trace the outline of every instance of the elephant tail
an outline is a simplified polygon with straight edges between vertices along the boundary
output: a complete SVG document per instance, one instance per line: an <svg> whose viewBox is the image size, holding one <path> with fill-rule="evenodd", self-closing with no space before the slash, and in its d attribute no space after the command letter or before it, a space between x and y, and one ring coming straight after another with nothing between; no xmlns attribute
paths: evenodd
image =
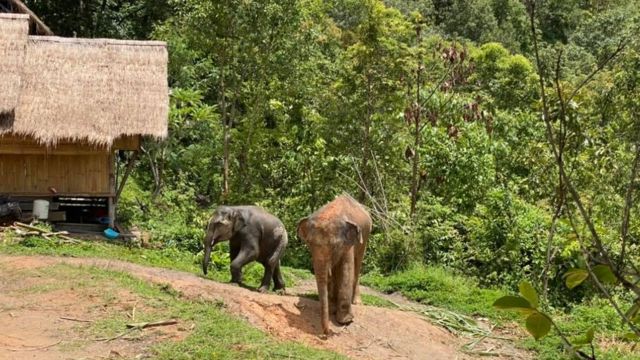
<svg viewBox="0 0 640 360"><path fill-rule="evenodd" d="M274 230L274 238L277 239L277 245L268 261L273 266L277 265L284 252L288 242L288 236L284 226L280 226Z"/></svg>

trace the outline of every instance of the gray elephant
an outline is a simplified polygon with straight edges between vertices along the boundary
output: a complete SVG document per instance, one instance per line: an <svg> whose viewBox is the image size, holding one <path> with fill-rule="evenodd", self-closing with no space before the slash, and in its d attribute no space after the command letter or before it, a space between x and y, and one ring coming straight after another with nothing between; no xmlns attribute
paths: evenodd
<svg viewBox="0 0 640 360"><path fill-rule="evenodd" d="M264 266L264 275L258 291L263 292L268 291L272 278L274 282L274 290L284 289L285 286L280 268L280 260L284 253L288 240L287 233L283 224L277 217L256 206L220 206L215 211L209 222L204 240L205 252L203 262L203 273L207 274L211 251L215 244L229 240L230 244L231 270L231 283L242 284L242 266L256 260Z"/></svg>
<svg viewBox="0 0 640 360"><path fill-rule="evenodd" d="M369 214L359 202L347 195L342 195L299 222L297 230L298 235L310 248L321 308L321 322L324 335L329 335L329 311L335 313L336 321L341 324L347 324L353 321L352 304L360 304L359 283L359 277L366 246L372 227L372 221Z"/></svg>

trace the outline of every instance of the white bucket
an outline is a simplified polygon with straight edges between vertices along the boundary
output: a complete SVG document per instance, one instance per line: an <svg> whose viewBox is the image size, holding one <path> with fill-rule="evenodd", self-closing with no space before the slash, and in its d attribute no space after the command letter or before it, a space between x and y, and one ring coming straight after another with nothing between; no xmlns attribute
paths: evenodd
<svg viewBox="0 0 640 360"><path fill-rule="evenodd" d="M35 218L43 220L48 218L49 206L49 201L45 200L34 200L33 205L33 215Z"/></svg>

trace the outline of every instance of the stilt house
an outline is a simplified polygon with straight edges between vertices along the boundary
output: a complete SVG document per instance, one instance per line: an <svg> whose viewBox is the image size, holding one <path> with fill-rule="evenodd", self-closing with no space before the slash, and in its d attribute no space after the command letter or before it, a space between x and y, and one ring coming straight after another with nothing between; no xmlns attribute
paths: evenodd
<svg viewBox="0 0 640 360"><path fill-rule="evenodd" d="M0 13L0 194L27 202L36 199L48 199L55 211L60 206L90 200L97 209L82 209L81 214L69 207L64 215L72 222L90 222L101 216L113 224L117 199L128 174L116 174L116 153L125 151L138 152L142 136L166 138L168 112L167 53L164 42L68 38L34 35L33 17L27 14Z"/></svg>

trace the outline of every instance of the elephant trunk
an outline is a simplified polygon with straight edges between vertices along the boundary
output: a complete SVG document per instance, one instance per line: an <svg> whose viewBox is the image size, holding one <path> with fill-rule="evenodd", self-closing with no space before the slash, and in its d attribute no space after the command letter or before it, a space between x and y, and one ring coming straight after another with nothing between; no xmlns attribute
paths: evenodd
<svg viewBox="0 0 640 360"><path fill-rule="evenodd" d="M202 267L203 271L204 274L207 275L210 258L211 253L213 245L212 239L213 238L208 235L207 235L204 242L205 246L205 250L204 255Z"/></svg>
<svg viewBox="0 0 640 360"><path fill-rule="evenodd" d="M329 273L328 265L324 262L318 261L314 261L314 268L315 276L317 284L319 300L321 309L321 322L323 331L325 335L329 335L330 331L329 324L329 312L328 289L328 271Z"/></svg>

